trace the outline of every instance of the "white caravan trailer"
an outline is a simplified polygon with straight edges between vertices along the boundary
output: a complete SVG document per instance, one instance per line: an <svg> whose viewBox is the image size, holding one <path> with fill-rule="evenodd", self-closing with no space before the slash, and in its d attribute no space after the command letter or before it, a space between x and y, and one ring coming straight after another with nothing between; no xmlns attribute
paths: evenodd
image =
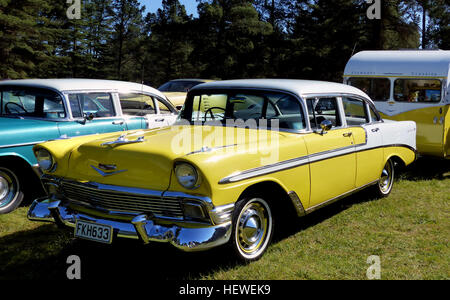
<svg viewBox="0 0 450 300"><path fill-rule="evenodd" d="M420 154L450 159L450 138L449 134L450 120L449 108L450 104L450 51L438 50L406 50L404 51L364 51L356 54L349 60L344 73L344 83L357 87L366 92L374 101L377 108L381 113L384 119L388 119L400 121L405 120L411 120L417 122L417 146Z"/></svg>

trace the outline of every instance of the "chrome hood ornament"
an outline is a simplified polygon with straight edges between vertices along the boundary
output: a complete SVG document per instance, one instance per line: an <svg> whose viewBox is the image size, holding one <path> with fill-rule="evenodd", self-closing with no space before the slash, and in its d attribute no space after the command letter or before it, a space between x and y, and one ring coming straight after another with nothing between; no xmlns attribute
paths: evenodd
<svg viewBox="0 0 450 300"><path fill-rule="evenodd" d="M141 143L145 141L145 140L144 136L140 137L135 140L129 141L126 134L122 134L117 140L111 142L107 142L100 145L103 147L106 146L114 146L130 144Z"/></svg>

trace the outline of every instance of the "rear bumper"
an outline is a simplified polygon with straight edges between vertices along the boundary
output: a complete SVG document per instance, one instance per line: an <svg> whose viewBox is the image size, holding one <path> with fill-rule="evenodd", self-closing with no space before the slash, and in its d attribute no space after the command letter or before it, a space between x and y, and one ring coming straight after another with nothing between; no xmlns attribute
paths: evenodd
<svg viewBox="0 0 450 300"><path fill-rule="evenodd" d="M76 221L80 220L92 222L103 225L112 226L114 233L114 237L136 239L138 239L145 243L156 242L167 242L179 249L188 252L201 251L216 247L227 243L231 236L231 222L226 223L214 226L203 226L185 227L177 225L158 225L148 216L143 214L129 215L123 215L121 219L126 219L131 221L120 220L114 219L115 215L110 218L100 218L75 211L64 205L61 201L44 198L35 200L31 206L28 213L28 219L32 221L52 222L62 227L66 227L75 228Z"/></svg>

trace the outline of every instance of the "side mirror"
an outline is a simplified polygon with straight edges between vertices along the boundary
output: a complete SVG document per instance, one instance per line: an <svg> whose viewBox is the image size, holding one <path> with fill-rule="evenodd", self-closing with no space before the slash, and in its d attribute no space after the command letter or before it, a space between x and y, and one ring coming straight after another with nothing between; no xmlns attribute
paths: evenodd
<svg viewBox="0 0 450 300"><path fill-rule="evenodd" d="M87 114L85 112L84 117L85 121L92 121L94 118L95 117L94 114L91 113Z"/></svg>
<svg viewBox="0 0 450 300"><path fill-rule="evenodd" d="M325 120L321 122L320 126L322 130L321 135L324 135L326 132L331 130L333 125L331 121L329 120Z"/></svg>

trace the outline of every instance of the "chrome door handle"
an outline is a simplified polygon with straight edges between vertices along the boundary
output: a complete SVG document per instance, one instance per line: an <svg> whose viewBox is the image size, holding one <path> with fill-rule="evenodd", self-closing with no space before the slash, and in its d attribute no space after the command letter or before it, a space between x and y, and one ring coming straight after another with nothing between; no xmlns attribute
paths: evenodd
<svg viewBox="0 0 450 300"><path fill-rule="evenodd" d="M124 123L123 119L122 121L115 121L111 123L114 125L123 125Z"/></svg>
<svg viewBox="0 0 450 300"><path fill-rule="evenodd" d="M346 137L350 137L354 134L351 132L347 132L349 133L344 133L343 136Z"/></svg>
<svg viewBox="0 0 450 300"><path fill-rule="evenodd" d="M156 119L155 122L163 122L166 120L164 119Z"/></svg>

